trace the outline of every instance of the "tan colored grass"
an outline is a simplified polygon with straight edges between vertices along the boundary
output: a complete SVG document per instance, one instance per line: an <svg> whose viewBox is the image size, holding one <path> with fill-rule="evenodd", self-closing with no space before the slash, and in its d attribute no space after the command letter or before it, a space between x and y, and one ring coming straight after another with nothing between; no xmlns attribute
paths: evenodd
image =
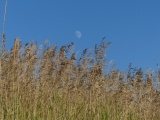
<svg viewBox="0 0 160 120"><path fill-rule="evenodd" d="M105 54L108 44L106 44L102 41L100 45L96 45L94 53L91 53L86 50L84 50L79 60L73 50L74 43L62 47L58 50L57 46L50 46L43 51L36 45L34 43L28 44L22 47L20 39L15 39L14 45L10 51L3 49L3 55L1 59L1 67L2 69L0 85L0 119L4 119L9 120L9 119L26 120L30 119L61 120L131 120L141 119L145 120L158 119L160 114L160 92L153 87L154 82L157 78L152 75L143 73L140 69L137 74L133 74L131 66L127 73L122 73L118 70L112 70L107 73L103 72L106 66L106 59ZM144 83L144 76L146 81ZM91 55L94 54L94 57Z"/></svg>

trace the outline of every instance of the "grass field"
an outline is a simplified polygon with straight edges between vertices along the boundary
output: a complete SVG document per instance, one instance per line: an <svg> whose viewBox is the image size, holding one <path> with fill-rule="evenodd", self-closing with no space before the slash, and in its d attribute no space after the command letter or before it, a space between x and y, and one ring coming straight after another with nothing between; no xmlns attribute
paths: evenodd
<svg viewBox="0 0 160 120"><path fill-rule="evenodd" d="M94 52L90 53L86 48L81 54L80 59L76 57L77 53L74 50L74 43L62 46L59 50L57 46L49 46L44 49L33 43L27 44L24 46L21 45L21 40L15 39L14 45L9 51L5 49L5 40L4 38L1 60L0 90L0 119L5 120L160 120L160 92L158 91L159 77L158 72L149 70L144 71L134 68L130 64L128 71L125 73L115 69L104 71L107 67L106 55L106 51L110 43L106 43L102 40L100 44L95 46Z"/></svg>

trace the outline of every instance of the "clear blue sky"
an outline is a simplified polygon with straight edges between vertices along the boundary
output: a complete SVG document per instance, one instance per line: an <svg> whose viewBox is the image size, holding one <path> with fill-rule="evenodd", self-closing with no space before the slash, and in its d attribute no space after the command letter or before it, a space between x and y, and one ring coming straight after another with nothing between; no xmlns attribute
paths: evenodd
<svg viewBox="0 0 160 120"><path fill-rule="evenodd" d="M7 36L7 44L8 48L13 44L14 38L19 37L21 38L23 44L33 41L38 41L39 44L43 44L47 38L49 40L51 45L55 43L59 46L68 44L73 41L75 43L76 49L75 50L81 53L83 49L88 48L94 48L94 44L99 43L104 35L107 41L113 42L112 43L107 52L108 62L114 59L119 69L126 69L130 62L132 62L133 66L141 67L144 69L148 67L151 68L157 68L156 63L160 63L160 0L8 0L7 12L5 28L5 32ZM1 28L2 28L4 9L5 0L0 0L0 24ZM79 30L82 35L80 39L75 36L75 31Z"/></svg>

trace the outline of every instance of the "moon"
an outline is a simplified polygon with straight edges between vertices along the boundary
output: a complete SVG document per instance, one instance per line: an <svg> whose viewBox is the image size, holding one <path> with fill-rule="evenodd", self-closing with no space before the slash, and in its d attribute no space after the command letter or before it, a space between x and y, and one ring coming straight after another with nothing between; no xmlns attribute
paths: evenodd
<svg viewBox="0 0 160 120"><path fill-rule="evenodd" d="M77 38L81 38L82 35L80 31L75 31L75 35Z"/></svg>

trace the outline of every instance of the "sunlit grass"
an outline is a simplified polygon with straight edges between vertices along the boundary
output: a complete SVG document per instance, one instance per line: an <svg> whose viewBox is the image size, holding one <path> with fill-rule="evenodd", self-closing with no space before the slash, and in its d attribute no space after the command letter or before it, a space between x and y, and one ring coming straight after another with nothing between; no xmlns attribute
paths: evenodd
<svg viewBox="0 0 160 120"><path fill-rule="evenodd" d="M101 45L95 45L95 50L92 54L87 49L83 51L80 58L76 58L76 52L73 51L74 43L64 46L59 49L55 46L50 46L44 50L32 43L24 46L21 45L21 40L16 39L13 46L9 52L3 46L3 54L1 58L1 69L2 67L0 86L0 119L8 120L12 119L21 120L89 120L140 120L138 119L149 120L153 119L158 120L160 116L160 92L153 87L156 80L158 80L158 73L154 72L151 74L147 72L143 73L141 69L137 70L130 65L127 73L122 73L116 69L104 72L107 63L105 55L107 48L110 43L105 43L102 39Z"/></svg>

